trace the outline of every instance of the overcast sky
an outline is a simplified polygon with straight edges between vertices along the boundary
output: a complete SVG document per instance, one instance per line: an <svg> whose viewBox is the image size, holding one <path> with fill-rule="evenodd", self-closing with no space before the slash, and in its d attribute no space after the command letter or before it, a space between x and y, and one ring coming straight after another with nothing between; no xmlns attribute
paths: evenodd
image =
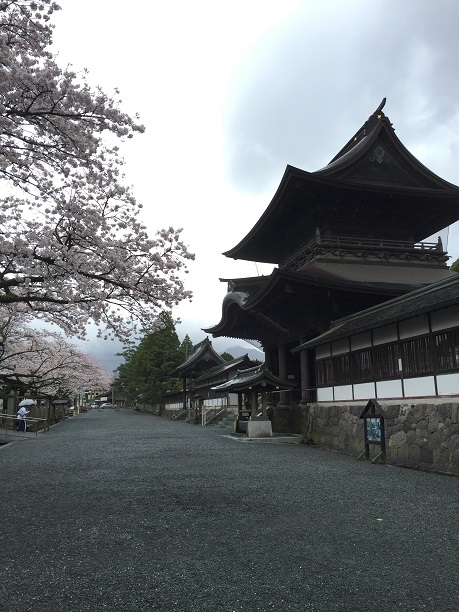
<svg viewBox="0 0 459 612"><path fill-rule="evenodd" d="M184 240L197 255L188 275L188 287L196 294L192 304L182 304L174 314L184 321L176 330L182 338L187 332L195 344L206 336L200 329L218 323L227 286L218 279L270 273L269 266L227 259L220 254L242 240L267 207L288 164L313 172L327 164L386 97L385 111L402 142L422 163L448 181L459 185L459 83L457 63L459 56L459 1L453 0L177 0L170 2L155 0L59 0L62 10L55 16L55 48L62 63L89 69L89 82L102 86L107 92L118 86L126 112L139 112L147 131L123 147L128 181L133 184L137 198L144 204L144 223L153 231L164 226L184 227ZM453 226L449 232L448 249L453 261L459 257L459 227ZM216 350L224 350L225 342L214 340Z"/></svg>

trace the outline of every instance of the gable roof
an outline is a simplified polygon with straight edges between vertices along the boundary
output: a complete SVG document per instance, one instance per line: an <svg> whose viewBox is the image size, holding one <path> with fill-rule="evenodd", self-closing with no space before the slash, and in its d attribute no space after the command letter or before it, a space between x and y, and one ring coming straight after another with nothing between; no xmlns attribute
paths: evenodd
<svg viewBox="0 0 459 612"><path fill-rule="evenodd" d="M208 337L206 337L203 341L194 346L193 350L186 360L180 365L169 373L169 376L188 376L195 377L203 371L207 370L211 367L224 363L225 361L222 357L215 352Z"/></svg>

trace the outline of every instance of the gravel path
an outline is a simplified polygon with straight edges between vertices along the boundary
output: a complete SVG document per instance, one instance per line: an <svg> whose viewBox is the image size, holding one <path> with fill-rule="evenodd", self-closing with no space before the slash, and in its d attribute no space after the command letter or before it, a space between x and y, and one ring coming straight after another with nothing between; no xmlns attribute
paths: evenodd
<svg viewBox="0 0 459 612"><path fill-rule="evenodd" d="M451 612L459 611L459 479L386 466L378 466L322 450L296 445L237 442L222 436L222 429L199 427L126 410L106 410L77 415L34 439L0 447L2 579L0 589L0 610L10 612L110 611L217 612L294 611L347 612L388 610Z"/></svg>

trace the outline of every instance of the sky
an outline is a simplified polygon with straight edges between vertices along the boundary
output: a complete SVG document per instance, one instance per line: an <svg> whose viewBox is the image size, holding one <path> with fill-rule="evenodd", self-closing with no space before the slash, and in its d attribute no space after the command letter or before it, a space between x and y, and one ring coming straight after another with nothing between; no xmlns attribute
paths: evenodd
<svg viewBox="0 0 459 612"><path fill-rule="evenodd" d="M312 172L326 165L386 97L385 111L401 141L421 162L444 179L459 186L459 82L457 64L459 53L459 2L455 0L345 0L160 0L59 0L62 10L55 15L54 47L61 64L89 70L88 82L110 92L116 87L121 91L122 109L131 114L138 112L147 131L122 146L128 184L133 184L136 197L144 206L143 222L152 232L163 227L183 227L183 239L197 258L190 266L186 286L195 293L192 303L184 302L172 313L183 321L176 328L181 340L187 333L195 344L206 336L202 330L219 322L226 285L218 279L270 274L271 266L232 260L221 255L245 237L269 204L288 164ZM441 233L453 261L459 257L459 223ZM95 353L110 368L115 350L113 344L96 346ZM217 338L212 342L218 352L244 342Z"/></svg>

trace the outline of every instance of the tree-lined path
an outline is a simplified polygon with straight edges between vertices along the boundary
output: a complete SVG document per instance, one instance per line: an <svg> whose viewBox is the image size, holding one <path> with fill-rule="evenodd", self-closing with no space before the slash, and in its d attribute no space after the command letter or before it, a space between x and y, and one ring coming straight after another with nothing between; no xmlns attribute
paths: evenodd
<svg viewBox="0 0 459 612"><path fill-rule="evenodd" d="M358 611L403 610L456 611L459 607L459 506L458 501L459 479L361 462L351 458L304 446L236 442L222 436L222 429L203 428L131 411L104 410L75 416L33 440L22 441L0 448L2 516L2 572L0 609L10 612L79 611L245 611Z"/></svg>

